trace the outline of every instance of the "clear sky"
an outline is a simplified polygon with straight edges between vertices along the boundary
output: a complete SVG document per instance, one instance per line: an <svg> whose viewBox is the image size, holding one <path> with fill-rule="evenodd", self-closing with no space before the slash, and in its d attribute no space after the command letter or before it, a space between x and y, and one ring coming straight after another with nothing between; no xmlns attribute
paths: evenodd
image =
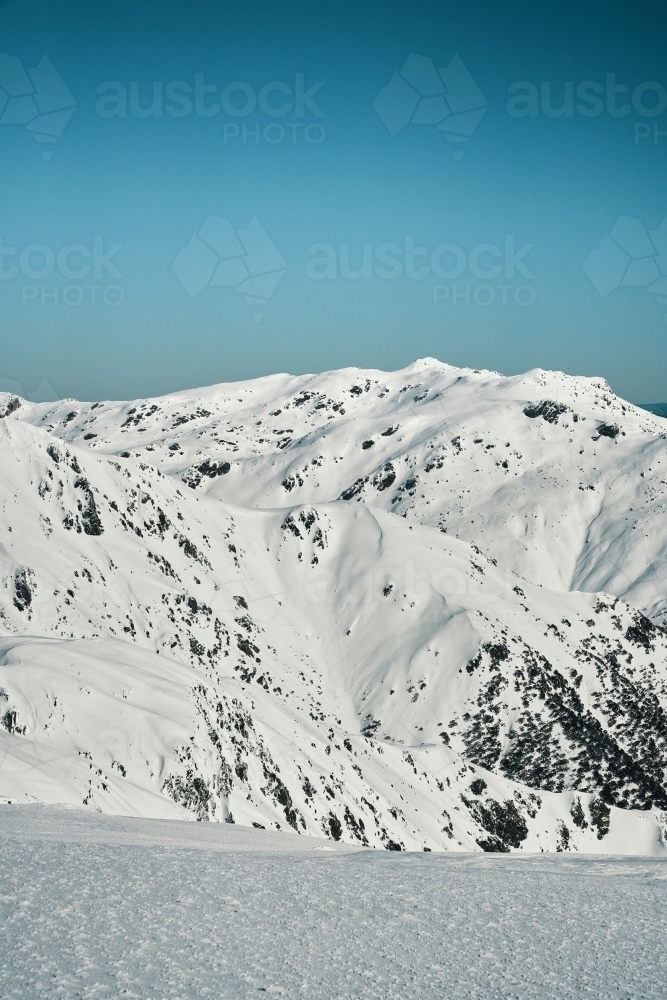
<svg viewBox="0 0 667 1000"><path fill-rule="evenodd" d="M606 377L617 392L638 403L667 399L667 222L667 77L665 2L560 4L478 2L250 3L118 0L114 3L0 0L0 362L0 387L17 383L30 394L46 379L56 395L86 398L132 397L280 371L300 373L346 366L397 368L427 354L455 364L515 373L537 366Z"/></svg>

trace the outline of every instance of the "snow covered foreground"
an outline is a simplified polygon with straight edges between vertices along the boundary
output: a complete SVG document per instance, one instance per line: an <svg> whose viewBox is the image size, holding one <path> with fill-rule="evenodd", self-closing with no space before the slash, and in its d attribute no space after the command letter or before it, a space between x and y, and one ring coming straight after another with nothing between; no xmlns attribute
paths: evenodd
<svg viewBox="0 0 667 1000"><path fill-rule="evenodd" d="M664 996L667 967L664 944L667 933L667 863L663 860L559 856L517 857L478 855L397 854L354 848L321 840L220 825L124 819L53 807L13 806L0 810L0 994L12 999L114 1000L121 996L146 1000L238 999L267 995L318 1000L390 1000L452 998L459 1000L621 1000Z"/></svg>
<svg viewBox="0 0 667 1000"><path fill-rule="evenodd" d="M108 814L223 821L399 851L567 851L665 855L667 809L667 422L617 399L605 382L538 371L513 379L425 360L397 373L351 370L297 378L281 376L130 403L31 404L0 393L0 797L9 802L66 803Z"/></svg>

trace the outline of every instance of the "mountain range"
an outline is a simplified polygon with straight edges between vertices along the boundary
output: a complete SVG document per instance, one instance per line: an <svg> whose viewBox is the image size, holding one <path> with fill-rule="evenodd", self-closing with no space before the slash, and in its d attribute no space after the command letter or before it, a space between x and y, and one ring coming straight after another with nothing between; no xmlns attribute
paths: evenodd
<svg viewBox="0 0 667 1000"><path fill-rule="evenodd" d="M138 401L33 403L0 393L0 793L4 802L65 803L117 814L224 821L396 850L566 851L663 854L667 844L667 420L617 398L605 381L537 370L513 378L424 359L399 372L348 369L311 376L278 375Z"/></svg>

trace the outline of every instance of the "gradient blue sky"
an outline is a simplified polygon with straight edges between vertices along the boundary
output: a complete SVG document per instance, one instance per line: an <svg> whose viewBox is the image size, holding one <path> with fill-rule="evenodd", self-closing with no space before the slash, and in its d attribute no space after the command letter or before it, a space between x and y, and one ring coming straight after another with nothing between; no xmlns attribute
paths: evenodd
<svg viewBox="0 0 667 1000"><path fill-rule="evenodd" d="M29 244L43 244L56 253L69 243L123 245L112 260L123 278L98 282L123 288L121 305L89 304L88 280L71 281L56 272L39 281L20 274L0 281L0 378L16 380L29 392L46 378L59 396L86 398L130 397L280 371L299 373L352 365L394 369L427 354L457 364L515 373L537 366L606 377L617 392L638 403L667 398L667 308L643 287L621 287L602 298L581 266L621 215L638 218L649 231L667 217L667 113L557 117L512 117L507 110L508 90L514 82L551 83L554 105L561 102L565 82L604 81L609 73L632 91L647 80L667 88L665 3L563 3L541 11L535 4L339 2L333 5L200 2L191 6L169 2L63 3L0 1L0 49L30 68L47 54L78 103L48 162L25 126L0 124L0 237L17 255L3 258L7 270ZM198 73L218 89L239 80L258 92L267 82L324 81L314 98L324 116L269 118L258 110L243 119L225 115L104 118L96 112L97 90L105 81L138 82L141 102L148 104L153 82L193 81ZM306 269L313 244L349 245L352 266L360 266L363 244L405 243L406 236L430 250L452 243L467 253L482 243L504 248L506 237L534 246L524 257L531 279L483 281L468 269L455 281L425 278L311 280ZM411 52L430 57L441 68L458 54L490 104L458 163L447 140L434 126L410 125L392 137L372 105ZM190 298L171 270L173 261L212 213L241 231L257 216L287 264L286 273L265 307L250 307L234 288L207 288ZM324 141L291 143L289 128L283 143L224 141L224 123L263 128L272 122L322 125ZM477 285L513 285L488 306L473 302ZM53 304L53 294L73 285L84 288L82 305ZM529 286L530 306L513 302L518 284ZM434 304L434 285L449 287L447 300ZM635 142L636 125L649 127L650 135Z"/></svg>

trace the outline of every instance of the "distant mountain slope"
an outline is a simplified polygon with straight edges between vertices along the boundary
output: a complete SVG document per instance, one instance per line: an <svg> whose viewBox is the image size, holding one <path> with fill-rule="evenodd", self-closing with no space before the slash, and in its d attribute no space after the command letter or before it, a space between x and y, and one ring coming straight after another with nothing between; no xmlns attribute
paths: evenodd
<svg viewBox="0 0 667 1000"><path fill-rule="evenodd" d="M667 623L667 430L664 421L616 397L604 381L538 370L513 378L452 367L427 358L396 374L352 369L312 376L276 376L128 404L23 404L16 415L70 442L86 446L94 452L139 457L199 493L251 507L282 507L292 503L319 503L337 499L368 503L476 543L481 549L524 578L556 590L603 590L626 599L658 623Z"/></svg>
<svg viewBox="0 0 667 1000"><path fill-rule="evenodd" d="M298 379L282 376L134 404L29 404L6 395L0 401L0 795L7 799L84 803L106 812L179 815L283 827L393 849L569 849L661 852L667 827L667 635L638 608L605 593L568 592L577 574L626 582L626 592L650 594L651 577L639 572L638 548L660 554L658 477L664 464L665 437L654 418L616 399L598 382L543 373L513 380L427 362L393 375L342 372ZM665 598L660 589L649 609L659 621ZM527 521L525 534L507 527ZM581 552L566 547L581 536Z"/></svg>
<svg viewBox="0 0 667 1000"><path fill-rule="evenodd" d="M663 418L667 418L667 403L645 403L640 405L641 408Z"/></svg>

